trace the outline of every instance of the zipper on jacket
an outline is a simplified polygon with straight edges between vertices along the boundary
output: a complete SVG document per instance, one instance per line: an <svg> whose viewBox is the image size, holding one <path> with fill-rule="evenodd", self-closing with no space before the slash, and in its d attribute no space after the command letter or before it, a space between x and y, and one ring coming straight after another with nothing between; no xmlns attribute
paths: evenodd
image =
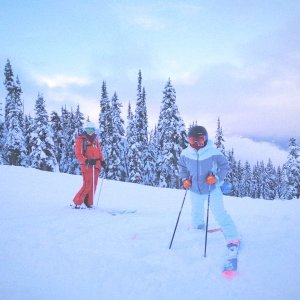
<svg viewBox="0 0 300 300"><path fill-rule="evenodd" d="M199 162L198 164L199 160L199 155L198 150L196 154L197 154L197 185L199 193L201 193L199 181Z"/></svg>

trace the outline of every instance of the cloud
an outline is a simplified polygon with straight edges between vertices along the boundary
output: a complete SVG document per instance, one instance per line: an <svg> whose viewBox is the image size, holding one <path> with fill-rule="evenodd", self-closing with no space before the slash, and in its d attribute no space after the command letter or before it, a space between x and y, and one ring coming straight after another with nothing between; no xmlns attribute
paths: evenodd
<svg viewBox="0 0 300 300"><path fill-rule="evenodd" d="M160 16L159 10L151 4L145 4L137 3L133 5L124 5L119 3L111 5L112 10L114 11L114 15L118 17L123 24L127 24L132 25L138 28L142 29L159 31L165 29L166 25L164 18L164 16Z"/></svg>
<svg viewBox="0 0 300 300"><path fill-rule="evenodd" d="M300 130L299 116L300 102L300 18L296 18L280 28L252 40L239 47L236 63L209 64L194 72L195 77L199 79L188 89L181 83L176 88L178 100L182 106L184 115L188 115L191 121L197 120L215 124L219 115L225 129L230 129L230 134L245 135L255 137L271 139L283 139L287 142L289 138L294 137L298 139Z"/></svg>
<svg viewBox="0 0 300 300"><path fill-rule="evenodd" d="M132 24L137 25L140 27L144 29L155 30L161 30L165 28L165 26L164 22L163 22L157 18L151 17L152 16L148 16L144 15L146 16L134 16L129 22Z"/></svg>
<svg viewBox="0 0 300 300"><path fill-rule="evenodd" d="M44 85L48 87L49 88L65 88L71 86L85 86L91 84L92 81L90 79L81 77L62 75L64 74L56 74L58 75L49 76L39 75L35 76L35 79L39 85Z"/></svg>
<svg viewBox="0 0 300 300"><path fill-rule="evenodd" d="M276 145L266 142L257 142L253 140L248 138L240 137L232 136L234 137L225 137L225 142L224 144L227 151L234 149L234 154L237 161L240 160L244 162L248 161L252 165L256 164L256 162L265 161L263 162L267 163L269 158L271 159L272 163L276 166L282 166L287 160L288 152L280 149Z"/></svg>

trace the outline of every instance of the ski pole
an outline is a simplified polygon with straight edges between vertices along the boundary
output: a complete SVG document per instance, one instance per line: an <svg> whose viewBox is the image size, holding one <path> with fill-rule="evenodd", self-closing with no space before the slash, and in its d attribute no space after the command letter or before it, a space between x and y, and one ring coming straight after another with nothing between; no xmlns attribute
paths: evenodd
<svg viewBox="0 0 300 300"><path fill-rule="evenodd" d="M206 226L205 239L204 253L204 257L206 257L207 241L208 226L209 218L209 211L210 199L211 189L211 185L209 185L208 199L207 208Z"/></svg>
<svg viewBox="0 0 300 300"><path fill-rule="evenodd" d="M98 195L97 203L96 208L98 208L98 204L99 202L100 196L102 189L104 179L105 175L105 173L103 173L103 175L100 187Z"/></svg>
<svg viewBox="0 0 300 300"><path fill-rule="evenodd" d="M169 247L169 249L171 249L173 241L177 228L180 217L182 210L185 200L187 193L188 190L186 189L182 203L178 216L176 224L174 230L171 241Z"/></svg>
<svg viewBox="0 0 300 300"><path fill-rule="evenodd" d="M92 175L92 187L93 195L92 199L93 201L92 202L94 206L94 199L95 189L94 191L95 185L95 165L93 165L93 169L91 170L93 170Z"/></svg>

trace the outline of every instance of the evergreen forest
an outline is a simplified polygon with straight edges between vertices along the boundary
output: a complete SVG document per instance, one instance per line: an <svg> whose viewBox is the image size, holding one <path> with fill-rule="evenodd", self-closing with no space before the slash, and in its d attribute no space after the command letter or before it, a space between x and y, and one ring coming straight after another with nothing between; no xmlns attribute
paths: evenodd
<svg viewBox="0 0 300 300"><path fill-rule="evenodd" d="M165 188L182 188L182 182L178 175L178 162L181 151L188 145L187 136L187 131L194 123L186 126L180 115L176 102L176 90L169 78L163 89L159 116L155 128L149 130L146 97L146 90L143 85L141 69L137 77L136 101L134 110L129 102L127 110L127 119L123 120L121 115L122 105L116 92L110 98L106 82L103 81L100 90L98 128L97 132L107 167L101 172L100 176L113 180L129 182ZM35 101L34 116L25 114L20 80L14 73L10 62L8 59L4 69L4 77L5 99L0 100L2 119L0 123L0 164L29 167L52 172L59 172L73 174L80 174L80 169L74 153L74 143L77 136L83 131L83 123L90 119L82 113L79 106L75 108L69 108L62 106L60 111L47 112L45 99L42 94L38 93ZM235 158L234 149L226 149L220 118L216 121L216 131L214 136L210 136L218 149L227 157L230 167L226 180L233 184L233 196L259 198L270 200L277 199L291 199L300 197L300 149L294 137L288 137L288 153L286 161L282 166L274 167L271 158L267 161L259 161L253 166L247 161L243 163Z"/></svg>

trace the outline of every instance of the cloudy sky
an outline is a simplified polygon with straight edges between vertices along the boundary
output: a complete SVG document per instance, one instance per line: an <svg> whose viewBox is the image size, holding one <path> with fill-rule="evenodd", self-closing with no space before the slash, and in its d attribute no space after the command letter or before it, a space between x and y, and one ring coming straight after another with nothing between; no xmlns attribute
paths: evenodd
<svg viewBox="0 0 300 300"><path fill-rule="evenodd" d="M196 120L214 134L219 116L225 135L236 135L269 141L280 140L287 143L290 137L300 138L300 1L296 0L235 0L229 1L197 0L147 0L120 1L108 0L24 0L20 1L0 0L0 67L3 71L9 57L15 76L18 75L22 86L26 112L33 112L35 101L38 93L43 93L48 112L59 111L62 105L75 108L79 104L82 112L97 122L99 111L100 88L105 79L110 97L115 91L123 105L125 118L129 101L135 106L138 70L142 70L143 84L146 90L149 121L152 128L157 121L164 87L169 77L176 91L178 107L186 126ZM2 84L0 90L0 98L5 100L6 92Z"/></svg>

